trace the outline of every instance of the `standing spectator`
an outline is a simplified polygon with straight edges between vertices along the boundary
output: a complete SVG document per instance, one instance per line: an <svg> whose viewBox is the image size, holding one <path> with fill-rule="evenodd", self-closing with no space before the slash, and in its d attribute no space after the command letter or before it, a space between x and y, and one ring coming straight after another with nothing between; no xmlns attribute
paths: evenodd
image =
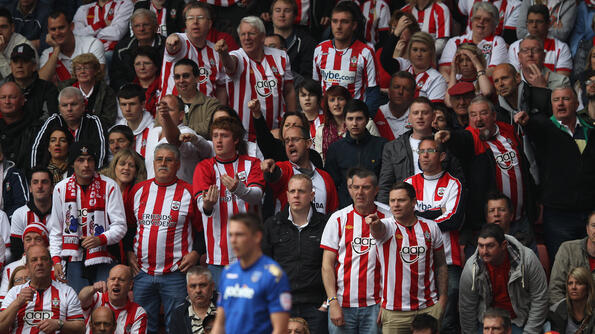
<svg viewBox="0 0 595 334"><path fill-rule="evenodd" d="M200 228L199 217L189 184L177 178L176 174L181 165L179 149L174 145L163 143L155 147L153 168L155 177L137 184L130 193L126 202L127 220L132 223L128 230L125 243L129 264L135 277L134 284L134 299L146 310L148 317L147 333L158 333L160 305L163 305L166 328L171 328L172 313L177 306L183 303L186 296L184 273L199 261L199 255L195 247L196 233Z"/></svg>
<svg viewBox="0 0 595 334"><path fill-rule="evenodd" d="M46 40L49 47L44 50L40 58L40 63L39 75L41 79L53 82L63 81L71 78L72 68L72 59L81 54L86 53L92 53L99 61L102 72L104 72L106 63L105 54L102 42L96 38L89 36L81 36L73 34L73 24L67 15L59 11L53 11L48 18L48 33Z"/></svg>
<svg viewBox="0 0 595 334"><path fill-rule="evenodd" d="M146 180L147 176L144 160L139 154L129 149L124 149L115 154L108 167L102 173L115 181L118 185L124 200L126 200L130 191L136 184Z"/></svg>
<svg viewBox="0 0 595 334"><path fill-rule="evenodd" d="M68 163L68 151L74 140L73 136L66 126L57 126L46 133L49 135L49 140L47 140L48 146L44 153L43 157L39 164L41 166L45 166L51 174L51 181L53 186L69 175L71 168Z"/></svg>
<svg viewBox="0 0 595 334"><path fill-rule="evenodd" d="M125 84L132 81L139 76L136 64L136 58L141 47L151 47L152 51L159 55L159 59L163 53L165 45L165 37L157 33L157 16L147 9L140 9L134 11L130 20L132 35L126 34L115 46L109 70L110 86L116 91ZM161 67L159 65L155 72L160 72ZM153 65L158 65L152 57Z"/></svg>
<svg viewBox="0 0 595 334"><path fill-rule="evenodd" d="M583 267L573 268L569 273L566 283L566 297L555 304L551 307L548 319L552 325L552 330L562 334L569 333L592 333L595 329L595 318L594 314L595 306L595 283L589 270Z"/></svg>
<svg viewBox="0 0 595 334"><path fill-rule="evenodd" d="M49 15L51 8L46 5L44 1L34 0L18 0L13 2L11 9L10 7L14 23L14 31L22 35L31 42L32 46L37 50L42 50L41 45L45 45L45 40L47 32L47 18Z"/></svg>
<svg viewBox="0 0 595 334"><path fill-rule="evenodd" d="M360 8L364 17L365 21L364 39L367 41L368 45L374 48L378 45L382 45L389 33L389 24L391 16L391 12L388 3L384 0L366 0L361 2Z"/></svg>
<svg viewBox="0 0 595 334"><path fill-rule="evenodd" d="M4 332L13 334L33 331L35 329L48 333L59 331L67 333L80 333L84 332L83 314L76 293L69 285L51 279L52 260L49 251L44 246L36 245L28 249L26 266L31 274L31 280L27 283L12 288L8 293L2 304L3 319L0 323L0 329ZM35 319L31 321L26 321L23 316L31 313L31 317L40 312L46 316L42 319Z"/></svg>
<svg viewBox="0 0 595 334"><path fill-rule="evenodd" d="M383 219L374 214L366 216L366 221L375 240L378 251L378 258L381 265L383 286L381 319L383 332L409 333L412 320L416 314L425 313L437 318L444 314L448 298L448 275L442 235L436 223L429 221L422 221L415 216L416 192L413 186L403 182L399 182L392 187L389 196L392 215Z"/></svg>
<svg viewBox="0 0 595 334"><path fill-rule="evenodd" d="M319 83L309 78L305 78L303 82L297 85L298 99L300 105L300 109L307 119L310 125L310 137L312 140L315 136L316 128L324 122L324 112L321 107L322 97L322 90Z"/></svg>
<svg viewBox="0 0 595 334"><path fill-rule="evenodd" d="M428 33L436 40L436 53L439 57L448 39L451 35L451 29L452 17L448 6L441 1L433 0L416 0L411 2L401 9L402 12L410 12L416 20L421 31Z"/></svg>
<svg viewBox="0 0 595 334"><path fill-rule="evenodd" d="M459 305L462 333L477 333L482 324L486 310L492 307L500 308L506 311L512 320L513 333L521 333L536 334L541 333L548 312L547 287L547 281L545 273L538 258L530 249L525 247L513 237L505 234L501 228L495 224L487 224L480 231L477 239L478 247L474 254L467 260L461 277L459 295Z"/></svg>
<svg viewBox="0 0 595 334"><path fill-rule="evenodd" d="M207 39L207 35L212 27L213 22L212 17L212 12L209 6L200 2L193 2L186 6L183 14L186 22L186 33L173 33L169 35L166 41L164 57L161 73L161 77L163 81L161 89L162 96L169 94L177 94L174 73L172 70L172 66L182 59L188 59L193 61L198 65L199 71L196 75L197 79L196 86L204 95L211 97L217 97L222 104L227 104L227 94L225 88L225 73L221 61L221 57L214 44Z"/></svg>
<svg viewBox="0 0 595 334"><path fill-rule="evenodd" d="M136 303L129 299L129 293L132 289L133 279L132 271L129 267L120 264L115 266L110 270L109 275L106 281L99 281L92 285L83 288L78 295L82 307L84 312L87 329L86 333L95 333L90 331L93 325L93 321L90 317L94 310L106 306L115 314L116 321L115 325L116 333L121 334L127 333L136 334L147 334L147 315L144 309Z"/></svg>
<svg viewBox="0 0 595 334"><path fill-rule="evenodd" d="M571 87L553 89L551 98L553 117L548 119L546 115L536 114L529 116L525 113L520 113L515 116L515 121L524 126L528 136L535 146L542 179L541 188L542 192L544 235L545 241L550 259L554 258L562 242L585 237L584 223L588 215L595 207L595 145L595 129L577 116L576 112L578 105L577 97ZM561 169L564 173L560 174Z"/></svg>
<svg viewBox="0 0 595 334"><path fill-rule="evenodd" d="M151 116L156 117L156 109L161 87L161 79L159 75L159 71L161 66L161 60L159 55L153 47L147 46L142 46L137 49L136 55L134 57L134 65L135 77L132 82L141 86L145 92L145 110L149 112Z"/></svg>
<svg viewBox="0 0 595 334"><path fill-rule="evenodd" d="M278 264L270 258L262 253L260 246L263 237L262 224L255 215L242 213L232 216L229 221L229 238L238 261L226 267L221 276L220 294L213 333L286 333L288 321L292 303L289 281L286 275Z"/></svg>
<svg viewBox="0 0 595 334"><path fill-rule="evenodd" d="M283 210L265 221L262 247L263 253L279 263L289 279L291 286L292 301L291 316L304 318L312 329L312 333L326 333L327 323L326 303L325 293L320 269L322 265L323 251L319 246L326 223L326 216L317 211L313 203L315 193L312 180L306 174L296 174L289 178L286 193L288 204Z"/></svg>
<svg viewBox="0 0 595 334"><path fill-rule="evenodd" d="M550 304L554 304L564 298L566 290L565 278L567 278L570 271L574 268L579 267L583 267L589 270L595 277L595 211L589 215L586 227L587 237L582 239L567 241L563 243L558 250L553 265L550 277L549 290L549 296Z"/></svg>
<svg viewBox="0 0 595 334"><path fill-rule="evenodd" d="M84 286L106 279L110 269L120 256L111 246L119 243L126 233L126 223L122 198L120 191L115 181L100 175L96 171L98 156L93 146L84 142L77 142L69 148L69 163L73 165L74 175L60 182L54 188L52 203L52 212L47 223L50 233L50 247L56 278L62 280L66 279L76 291L80 291ZM67 266L63 267L64 260Z"/></svg>
<svg viewBox="0 0 595 334"><path fill-rule="evenodd" d="M348 191L348 186L346 181L346 177L349 169L355 167L366 169L373 172L378 178L382 162L382 151L387 139L370 134L366 128L370 120L368 116L369 112L365 103L360 100L355 99L348 102L344 109L346 132L345 137L340 139L329 146L326 159L325 167L329 173L337 187L340 207L344 207L352 203Z"/></svg>
<svg viewBox="0 0 595 334"><path fill-rule="evenodd" d="M322 42L314 49L313 70L313 79L321 82L323 91L327 91L331 85L340 85L348 89L351 97L365 101L369 109L375 111L379 105L380 94L376 79L376 71L373 50L358 39L355 33L358 28L360 14L350 2L340 2L332 9L331 27L333 39Z"/></svg>
<svg viewBox="0 0 595 334"><path fill-rule="evenodd" d="M229 79L227 83L227 93L229 97L229 103L239 114L250 141L254 141L256 136L250 112L247 107L247 102L257 98L263 108L263 115L270 130L278 127L278 121L285 111L297 111L297 103L289 58L285 51L264 47L265 31L264 25L259 18L249 16L242 19L238 27L242 48L228 53L226 41L221 40L215 45L215 49L219 54ZM248 91L245 87L255 87Z"/></svg>
<svg viewBox="0 0 595 334"><path fill-rule="evenodd" d="M210 128L215 154L213 158L203 160L195 168L193 182L193 191L198 208L202 214L202 218L207 255L206 261L213 275L215 282L219 284L223 267L236 261L232 251L232 244L227 233L229 229L229 218L235 214L248 212L258 214L260 210L265 184L260 165L260 160L246 155L239 149L243 143L243 130L240 121L229 117L214 120Z"/></svg>
<svg viewBox="0 0 595 334"><path fill-rule="evenodd" d="M133 9L133 4L131 0L117 0L113 1L107 0L99 0L94 2L80 6L77 10L73 18L74 28L73 32L77 35L95 37L103 43L107 60L109 65L112 53L118 41L124 37L129 30L129 24Z"/></svg>
<svg viewBox="0 0 595 334"><path fill-rule="evenodd" d="M549 32L547 34L566 43L570 39L570 34L574 28L577 14L577 4L575 1L563 0L548 0L544 2L540 2L533 0L528 1L522 1L519 9L516 34L519 39L523 38L527 35L528 29L526 23L528 19L529 8L537 3L542 3L547 6L549 11L548 16L550 17Z"/></svg>
<svg viewBox="0 0 595 334"><path fill-rule="evenodd" d="M399 137L407 131L409 112L409 108L414 98L416 85L415 78L411 73L404 71L399 71L392 75L388 91L389 102L379 108L374 117L374 122L378 129L380 136L390 141Z"/></svg>
<svg viewBox="0 0 595 334"><path fill-rule="evenodd" d="M378 265L376 246L369 226L364 219L371 214L382 218L390 216L388 207L384 205L374 201L378 191L378 184L376 175L372 171L356 168L347 174L349 185L349 193L352 198L353 204L333 213L326 224L321 240L320 247L324 249L322 267L322 277L326 293L328 297L327 304L329 308L328 327L330 334L337 333L361 331L363 333L375 333L379 332L377 321L381 298L380 294L381 288L380 283L381 269Z"/></svg>
<svg viewBox="0 0 595 334"><path fill-rule="evenodd" d="M9 67L10 58L14 48L18 45L23 44L27 44L33 48L33 45L22 35L14 31L14 20L10 11L4 7L0 7L0 75L5 79L11 72L10 65ZM37 53L35 53L35 59L37 62Z"/></svg>
<svg viewBox="0 0 595 334"><path fill-rule="evenodd" d="M213 300L215 287L212 275L208 269L204 267L194 266L187 271L186 278L186 288L188 296L183 304L175 309L172 314L171 326L168 331L171 333L186 333L201 334L208 333L205 327L207 318L215 316L216 307Z"/></svg>
<svg viewBox="0 0 595 334"><path fill-rule="evenodd" d="M485 220L487 224L496 224L501 227L504 233L512 236L525 246L532 249L537 255L538 253L534 233L532 228L524 229L528 226L518 226L518 224L514 224L514 209L513 204L509 197L501 193L494 193L488 194L485 209Z"/></svg>
<svg viewBox="0 0 595 334"><path fill-rule="evenodd" d="M156 19L156 32L164 38L173 33L184 31L185 26L184 24L185 16L183 15L186 3L184 0L141 0L134 3L134 11L141 9L146 9L151 11L154 15Z"/></svg>
<svg viewBox="0 0 595 334"><path fill-rule="evenodd" d="M155 121L149 112L144 109L145 105L145 95L141 86L134 84L127 84L118 91L118 101L121 112L122 110L123 119L116 124L119 125L126 125L131 129L134 135L134 142L133 146L134 150L144 158L146 155L147 144L150 131L153 127Z"/></svg>

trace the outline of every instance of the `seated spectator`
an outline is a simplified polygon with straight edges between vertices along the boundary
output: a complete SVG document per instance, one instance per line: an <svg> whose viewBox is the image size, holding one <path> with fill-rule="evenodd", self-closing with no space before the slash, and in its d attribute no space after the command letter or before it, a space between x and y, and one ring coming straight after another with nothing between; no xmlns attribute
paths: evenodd
<svg viewBox="0 0 595 334"><path fill-rule="evenodd" d="M78 295L87 325L87 329L86 333L96 333L91 331L97 320L91 316L98 308L106 306L111 311L117 312L115 327L118 333L146 334L147 322L147 315L144 309L140 305L129 299L129 294L132 290L133 280L133 275L131 269L127 266L119 264L113 267L110 271L106 281L99 281L89 286L82 288Z"/></svg>
<svg viewBox="0 0 595 334"><path fill-rule="evenodd" d="M457 83L461 81L469 82L473 84L475 88L475 93L488 97L492 95L494 91L494 88L490 80L486 74L486 61L482 51L473 43L466 42L458 45L453 62L451 62L450 76L448 80L448 87L449 89Z"/></svg>
<svg viewBox="0 0 595 334"><path fill-rule="evenodd" d="M575 90L577 85L580 87L576 90L578 95L583 98L581 101L582 109L580 105L577 114L585 123L595 126L595 71L589 70L584 72L584 75L580 76L583 77L575 83Z"/></svg>
<svg viewBox="0 0 595 334"><path fill-rule="evenodd" d="M214 292L216 288L212 275L206 267L193 266L186 273L186 288L188 296L183 304L178 307L172 312L169 333L189 333L198 334L209 333L204 326L208 316L215 316L216 307L214 301Z"/></svg>
<svg viewBox="0 0 595 334"><path fill-rule="evenodd" d="M469 124L468 108L471 102L476 96L475 87L471 82L461 81L450 87L447 91L450 103L450 107L452 108L451 115L454 121L452 129L465 129Z"/></svg>
<svg viewBox="0 0 595 334"><path fill-rule="evenodd" d="M570 79L565 75L556 73L547 68L544 63L545 59L544 41L538 37L531 35L527 35L519 44L518 52L519 68L519 73L521 74L521 78L530 86L535 87L547 88L551 90L559 87L570 86Z"/></svg>
<svg viewBox="0 0 595 334"><path fill-rule="evenodd" d="M324 117L324 121L321 125L317 127L314 139L314 148L320 155L324 162L329 146L343 137L347 134L347 130L345 122L345 116L344 107L351 99L349 92L345 87L335 85L329 87L325 94L323 99ZM373 120L370 119L366 125L366 129L374 136L378 136L379 132L375 125Z"/></svg>
<svg viewBox="0 0 595 334"><path fill-rule="evenodd" d="M536 3L541 3L547 7L549 11L548 16L552 19L550 19L548 35L563 42L567 42L574 27L577 14L577 3L572 1L565 1L547 0L543 2L531 1L522 1L519 7L516 35L520 39L525 37L528 32L527 24L529 8Z"/></svg>
<svg viewBox="0 0 595 334"><path fill-rule="evenodd" d="M578 267L571 270L568 274L566 282L566 297L555 304L551 307L548 318L551 324L552 330L561 334L580 333L593 333L595 330L595 282L589 270L583 267Z"/></svg>
<svg viewBox="0 0 595 334"><path fill-rule="evenodd" d="M4 82L15 82L23 92L25 99L24 110L25 114L30 115L35 118L44 121L51 115L58 112L57 100L58 92L57 88L51 83L39 78L37 71L37 62L34 50L27 44L20 44L13 49L10 60L11 74L4 79Z"/></svg>
<svg viewBox="0 0 595 334"><path fill-rule="evenodd" d="M14 23L14 31L22 35L31 42L32 46L37 50L42 50L41 45L46 45L45 40L47 32L47 18L51 12L51 7L46 5L44 1L34 0L15 0L10 8Z"/></svg>
<svg viewBox="0 0 595 334"><path fill-rule="evenodd" d="M220 105L217 109L212 115L209 121L208 126L208 130L209 136L204 138L209 138L209 142L213 147L213 142L210 134L211 132L211 126L213 122L220 118L225 117L229 117L237 119L239 122L239 117L237 113L231 107L224 105ZM245 141L245 153L249 156L257 158L261 161L265 159L257 143ZM279 140L277 139L274 138L274 140ZM213 151L214 153L214 146Z"/></svg>
<svg viewBox="0 0 595 334"><path fill-rule="evenodd" d="M321 107L322 97L322 92L319 82L306 78L300 84L296 85L299 105L301 110L307 118L310 125L310 138L315 138L316 128L324 122L324 112Z"/></svg>
<svg viewBox="0 0 595 334"><path fill-rule="evenodd" d="M421 0L409 1L411 2L399 10L403 12L408 12L412 14L414 18L413 22L417 22L421 31L428 33L433 37L436 42L436 53L439 57L448 39L451 35L451 25L452 17L449 9L447 5L441 1L433 0L429 1Z"/></svg>
<svg viewBox="0 0 595 334"><path fill-rule="evenodd" d="M261 164L265 180L272 189L275 200L275 213L282 211L289 202L288 189L288 183L293 175L304 174L310 178L313 184L315 196L312 202L315 208L315 210L323 214L329 214L333 212L337 209L339 204L336 187L330 174L321 169L314 167L310 159L309 152L309 148L311 145L311 140L307 135L308 133L307 128L294 126L283 130L283 140L285 144L285 150L289 160L276 162L272 159L265 160Z"/></svg>
<svg viewBox="0 0 595 334"><path fill-rule="evenodd" d="M158 28L157 17L148 9L138 9L131 15L130 24L132 31L132 35L126 34L118 43L115 47L109 70L110 86L116 91L126 83L131 82L138 76L136 62L139 48L144 47L150 47L161 59L165 44L165 37L156 32ZM156 72L160 72L160 66L161 62L159 60ZM151 1L138 1L137 5L141 2L147 3ZM151 58L156 66L157 63L156 59ZM143 86L144 89L149 86Z"/></svg>
<svg viewBox="0 0 595 334"><path fill-rule="evenodd" d="M135 2L134 7L134 13L139 9L143 9L150 10L154 15L156 19L156 32L164 38L166 38L170 33L181 32L185 29L184 15L181 15L184 11L186 3L184 0L140 0Z"/></svg>
<svg viewBox="0 0 595 334"><path fill-rule="evenodd" d="M23 240L24 231L31 225L38 224L45 226L51 212L52 202L53 185L51 182L51 175L49 171L42 167L37 167L31 170L29 177L29 191L31 194L31 198L27 203L16 210L11 218L10 234L11 254L14 260L20 259L24 251Z"/></svg>
<svg viewBox="0 0 595 334"><path fill-rule="evenodd" d="M105 54L102 42L94 37L74 35L72 30L73 26L70 17L59 11L53 11L48 18L48 33L46 40L49 47L44 50L40 58L40 63L39 75L41 79L56 83L71 78L72 68L72 60L80 54L91 53L98 59L102 72L105 73Z"/></svg>
<svg viewBox="0 0 595 334"><path fill-rule="evenodd" d="M206 95L198 89L201 78L200 72L201 70L193 60L185 58L175 63L173 70L173 76L177 95L182 99L188 109L185 111L184 124L193 130L202 137L208 137L208 122L212 115L219 106L221 102L215 98Z"/></svg>
<svg viewBox="0 0 595 334"><path fill-rule="evenodd" d="M552 90L551 100L553 116L549 118L541 113L537 113L530 116L522 112L515 115L515 121L523 126L528 137L535 147L538 165L541 177L541 200L543 204L543 215L544 237L550 260L554 258L562 242L585 237L584 223L590 213L595 207L595 180L592 176L595 172L595 129L578 117L576 113L578 102L574 91L569 87L563 87Z"/></svg>
<svg viewBox="0 0 595 334"><path fill-rule="evenodd" d="M449 78L450 74L451 64L454 60L457 47L462 43L475 43L480 50L485 50L484 56L485 56L487 67L486 72L490 78L492 72L491 68L497 65L508 61L507 50L507 45L503 38L497 35L496 30L499 24L499 11L492 3L486 2L475 2L470 13L471 31L464 35L450 38L445 47L439 61L439 67L440 71L445 78ZM468 13L467 9L464 13Z"/></svg>
<svg viewBox="0 0 595 334"><path fill-rule="evenodd" d="M88 322L87 327L88 332L96 334L114 334L117 327L115 314L113 310L105 306L101 306L94 310Z"/></svg>
<svg viewBox="0 0 595 334"><path fill-rule="evenodd" d="M360 2L360 9L365 20L364 23L365 27L364 32L364 39L368 45L374 48L378 45L382 45L386 39L389 33L389 27L391 12L389 5L386 1L364 0Z"/></svg>
<svg viewBox="0 0 595 334"><path fill-rule="evenodd" d="M48 131L49 139L45 140L48 145L47 150L44 151L43 157L39 164L42 166L46 166L52 175L52 184L55 185L63 179L69 176L71 166L68 163L68 153L70 145L75 141L71 133L67 127L62 125L63 126L55 126L52 130Z"/></svg>
<svg viewBox="0 0 595 334"><path fill-rule="evenodd" d="M573 64L571 54L568 45L556 38L552 38L548 37L548 29L550 26L550 16L548 7L543 4L535 4L528 8L527 17L527 31L528 35L532 35L541 39L544 45L545 59L543 65L550 70L559 74L570 76ZM518 40L511 44L508 51L509 62L519 70L520 66L518 56L521 40Z"/></svg>
<svg viewBox="0 0 595 334"><path fill-rule="evenodd" d="M362 101L357 99L353 99L346 104L343 111L345 120L344 122L346 131L344 138L341 138L330 145L327 152L325 163L325 167L332 178L336 186L339 200L339 206L344 207L351 204L351 198L348 191L348 186L346 181L348 170L354 167L362 168L373 172L378 178L382 162L382 151L387 139L372 134L367 130L367 126L372 120L369 119L369 112L366 104Z"/></svg>
<svg viewBox="0 0 595 334"><path fill-rule="evenodd" d="M127 84L118 91L118 102L124 118L117 123L117 125L127 125L133 132L134 136L133 149L144 158L146 155L147 144L150 130L153 128L155 120L148 111L144 110L145 102L144 104L145 95L142 87L136 84Z"/></svg>
<svg viewBox="0 0 595 334"><path fill-rule="evenodd" d="M109 129L108 136L108 144L110 157L110 161L117 152L124 149L134 149L135 138L133 133L131 129L126 125L116 125Z"/></svg>
<svg viewBox="0 0 595 334"><path fill-rule="evenodd" d="M105 0L100 0L82 5L78 8L73 18L74 28L73 32L77 35L95 37L103 43L105 53L113 51L118 41L124 37L129 30L129 24L134 5L131 0L117 0L113 1ZM111 54L107 53L108 64L111 58Z"/></svg>
<svg viewBox="0 0 595 334"><path fill-rule="evenodd" d="M33 48L33 45L22 35L14 31L14 20L10 11L4 7L0 7L0 37L1 39L0 44L2 49L0 53L0 74L2 78L8 77L11 72L10 64L10 59L14 48L18 45L23 44L27 44ZM35 60L37 63L37 53L35 53Z"/></svg>
<svg viewBox="0 0 595 334"><path fill-rule="evenodd" d="M181 164L177 172L178 178L192 184L192 179L195 167L201 160L212 157L211 145L201 136L197 135L192 129L183 124L183 120L185 116L185 106L183 102L179 97L172 95L167 95L161 99L157 109L157 121L162 125L151 128L148 135L146 149L145 161L148 179L155 177L155 170L153 165L155 149L160 143L169 143L179 148L181 155L179 158Z"/></svg>
<svg viewBox="0 0 595 334"><path fill-rule="evenodd" d="M30 281L29 273L28 269L24 266L20 266L16 268L15 268L10 277L9 281L8 290L9 290L13 287L24 284Z"/></svg>
<svg viewBox="0 0 595 334"><path fill-rule="evenodd" d="M97 148L97 158L96 165L100 169L106 160L106 154L105 150L107 146L104 135L104 129L99 118L95 115L84 113L85 103L85 99L79 88L73 87L66 87L59 92L59 107L60 113L53 115L47 119L36 136L33 136L34 140L30 152L30 164L32 167L41 162L46 151L45 148L49 146L49 132L55 128L65 126L74 136L74 142L84 141L93 143Z"/></svg>
<svg viewBox="0 0 595 334"><path fill-rule="evenodd" d="M118 185L124 200L126 200L130 191L134 185L147 179L147 171L146 171L144 159L137 153L129 149L123 149L116 153L106 169L102 173L115 181Z"/></svg>
<svg viewBox="0 0 595 334"><path fill-rule="evenodd" d="M6 82L0 86L0 145L2 149L4 160L11 160L20 170L25 170L29 168L29 156L33 138L37 135L42 123L39 119L36 119L34 114L27 114L24 109L25 98L21 90L15 82Z"/></svg>
<svg viewBox="0 0 595 334"><path fill-rule="evenodd" d="M92 53L80 54L72 60L72 72L73 78L59 83L59 89L70 86L77 87L81 92L85 99L85 113L98 116L105 128L108 128L115 124L117 116L117 103L115 93L106 83L104 79L104 74L96 57Z"/></svg>
<svg viewBox="0 0 595 334"><path fill-rule="evenodd" d="M513 333L526 333L539 334L546 319L548 309L547 290L547 279L543 268L538 258L530 249L525 247L513 237L505 234L501 228L494 224L486 224L479 233L477 240L478 247L474 254L467 260L461 276L459 291L459 308L462 333L468 334L477 333L483 324L485 330L485 316L488 309L493 307L502 308L512 319Z"/></svg>
<svg viewBox="0 0 595 334"><path fill-rule="evenodd" d="M421 314L416 315L411 323L411 334L438 334L439 332L438 324L438 320L432 316L428 314L421 313Z"/></svg>
<svg viewBox="0 0 595 334"><path fill-rule="evenodd" d="M593 279L595 279L595 210L589 216L586 226L587 236L586 238L564 242L559 248L554 261L550 277L549 290L549 296L550 304L554 304L564 298L566 293L566 287L565 283L569 273L572 268L583 267L589 270L593 275Z"/></svg>
<svg viewBox="0 0 595 334"><path fill-rule="evenodd" d="M280 35L272 33L273 34L268 34L265 38L264 43L267 47L281 50L286 51L285 44L285 39ZM295 77L295 72L294 74L294 81L299 82L304 79Z"/></svg>
<svg viewBox="0 0 595 334"><path fill-rule="evenodd" d="M268 218L264 224L263 240L261 245L263 253L279 263L289 279L291 287L292 301L292 316L305 318L316 332L327 327L327 317L325 312L320 312L321 305L327 305L321 272L323 250L319 247L312 247L313 243L318 243L325 228L327 216L317 210L314 204L315 196L319 193L314 190L313 181L305 174L295 174L287 179L284 196L289 204L273 217ZM286 242L277 242L282 236L286 236ZM298 128L294 127L287 130L287 134Z"/></svg>
<svg viewBox="0 0 595 334"><path fill-rule="evenodd" d="M496 333L508 334L512 334L512 329L511 318L508 312L504 310L497 308L490 308L484 313L483 320L483 325L480 329L483 334ZM516 331L519 333L521 331Z"/></svg>
<svg viewBox="0 0 595 334"><path fill-rule="evenodd" d="M407 130L408 124L409 108L414 98L416 85L415 78L411 73L404 71L399 71L392 76L388 90L388 95L389 101L387 104L380 106L374 117L374 122L378 129L380 136L390 141L395 139L402 135Z"/></svg>
<svg viewBox="0 0 595 334"><path fill-rule="evenodd" d="M134 68L135 78L131 81L141 86L145 90L144 109L150 113L152 117L156 117L156 108L160 91L161 79L159 73L161 66L161 56L157 53L153 47L147 46L142 46L137 49L136 55L134 58Z"/></svg>
<svg viewBox="0 0 595 334"><path fill-rule="evenodd" d="M304 318L300 317L293 317L288 320L288 334L310 334L311 332L308 323ZM327 324L323 324L324 327Z"/></svg>
<svg viewBox="0 0 595 334"><path fill-rule="evenodd" d="M498 36L502 36L508 44L517 39L515 33L518 23L518 13L520 5L520 1L512 0L514 1L494 1L493 3L496 7L499 14L496 18L496 26L494 34ZM473 22L475 17L474 14L477 9L473 6L477 3L472 0L462 0L458 2L458 9L463 15L467 17L467 33L472 29Z"/></svg>

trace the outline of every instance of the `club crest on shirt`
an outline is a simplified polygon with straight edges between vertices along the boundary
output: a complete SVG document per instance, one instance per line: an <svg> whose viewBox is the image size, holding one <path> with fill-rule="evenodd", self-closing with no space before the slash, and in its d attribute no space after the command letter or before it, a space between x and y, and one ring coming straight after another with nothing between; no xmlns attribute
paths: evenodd
<svg viewBox="0 0 595 334"><path fill-rule="evenodd" d="M247 181L247 175L246 171L242 171L237 173L238 179L243 182Z"/></svg>
<svg viewBox="0 0 595 334"><path fill-rule="evenodd" d="M351 64L356 64L357 62L357 58L356 56L352 56L351 59Z"/></svg>
<svg viewBox="0 0 595 334"><path fill-rule="evenodd" d="M285 292L280 294L280 303L284 310L289 311L291 310L292 302L291 295L289 292Z"/></svg>
<svg viewBox="0 0 595 334"><path fill-rule="evenodd" d="M53 298L51 301L53 307L58 307L60 303L59 299L57 298Z"/></svg>
<svg viewBox="0 0 595 334"><path fill-rule="evenodd" d="M443 197L445 192L445 188L443 187L438 187L436 192L439 197Z"/></svg>
<svg viewBox="0 0 595 334"><path fill-rule="evenodd" d="M180 209L181 203L178 201L172 201L171 208L174 211L176 211Z"/></svg>
<svg viewBox="0 0 595 334"><path fill-rule="evenodd" d="M275 281L278 283L283 275L283 273L280 267L274 264L271 264L266 267L266 269L275 277Z"/></svg>
<svg viewBox="0 0 595 334"><path fill-rule="evenodd" d="M173 19L175 19L177 15L177 13L176 9L171 9L170 13L170 17Z"/></svg>

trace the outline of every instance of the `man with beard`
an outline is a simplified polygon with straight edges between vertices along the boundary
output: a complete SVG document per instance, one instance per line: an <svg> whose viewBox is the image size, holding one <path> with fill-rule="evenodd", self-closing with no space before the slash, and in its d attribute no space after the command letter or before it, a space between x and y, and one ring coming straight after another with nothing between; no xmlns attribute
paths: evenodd
<svg viewBox="0 0 595 334"><path fill-rule="evenodd" d="M450 151L466 166L469 190L469 200L467 210L467 224L464 230L478 231L485 215L483 210L487 194L496 191L503 193L512 200L514 213L514 221L512 225L519 225L528 228L534 218L535 202L529 197L534 193L531 188L532 184L526 159L521 149L520 141L512 125L496 121L496 109L488 99L482 96L478 96L472 100L469 106L469 119L470 125L467 129L450 131L442 130L435 134L436 140L446 144Z"/></svg>
<svg viewBox="0 0 595 334"><path fill-rule="evenodd" d="M454 112L454 122L453 128L458 129L463 129L469 125L468 108L470 101L476 96L475 92L475 88L473 83L462 81L460 81L447 90L450 97L451 106Z"/></svg>

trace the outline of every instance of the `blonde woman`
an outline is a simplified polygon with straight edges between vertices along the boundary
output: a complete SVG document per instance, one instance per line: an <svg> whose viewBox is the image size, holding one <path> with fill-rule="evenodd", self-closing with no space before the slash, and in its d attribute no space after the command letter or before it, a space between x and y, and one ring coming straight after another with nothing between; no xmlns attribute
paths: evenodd
<svg viewBox="0 0 595 334"><path fill-rule="evenodd" d="M134 185L147 179L147 174L144 161L140 155L131 149L124 149L117 152L114 156L109 165L102 173L107 176L116 181L122 193L124 199L126 199L128 193Z"/></svg>
<svg viewBox="0 0 595 334"><path fill-rule="evenodd" d="M566 281L566 298L560 301L552 306L548 317L553 330L561 334L591 334L595 333L595 318L594 314L595 304L595 284L591 272L586 268L582 267L578 267L571 270Z"/></svg>

